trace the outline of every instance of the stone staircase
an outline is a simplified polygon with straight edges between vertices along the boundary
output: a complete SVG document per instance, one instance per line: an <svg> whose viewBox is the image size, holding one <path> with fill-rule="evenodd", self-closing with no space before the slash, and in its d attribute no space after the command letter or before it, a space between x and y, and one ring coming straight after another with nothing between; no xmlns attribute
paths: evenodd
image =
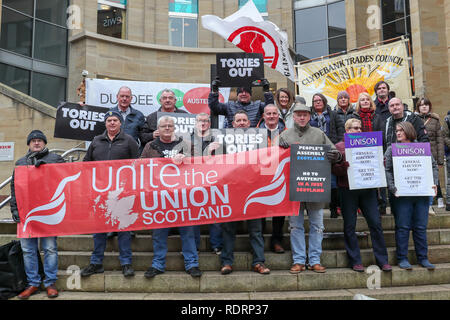
<svg viewBox="0 0 450 320"><path fill-rule="evenodd" d="M391 273L380 272L379 285L380 289L368 289L368 283L376 287L376 273L357 273L348 268L348 261L344 247L342 218L331 219L326 212L324 220L326 234L323 243L322 264L328 268L324 275L308 271L293 275L288 272L292 263L287 220L285 224L284 254L274 254L269 249L271 227L270 218L267 219L265 234L265 251L266 263L272 274L264 276L250 271L252 259L245 222L240 225L236 242L234 273L225 276L220 274L220 258L209 250L207 226L201 226L202 233L199 260L201 270L205 272L201 278L193 278L184 272L184 265L181 253L181 242L178 235L169 236L168 244L169 250L166 261L166 272L151 279L145 279L144 273L151 263L153 253L151 237L151 231L139 231L132 244L133 254L133 264L136 274L134 278L124 278L121 272L118 256L117 238L109 240L104 261L105 273L83 278L77 277L77 271L88 265L93 246L92 235L63 236L58 238L59 256L59 279L56 286L62 290L59 299L101 300L106 299L141 299L164 300L178 299L199 300L215 300L230 299L243 300L262 299L266 300L313 299L352 299L355 294L362 294L378 299L450 299L450 215L442 209L435 208L437 216L430 216L428 235L430 261L436 265L436 270L429 271L417 265L412 240L410 239L410 261L413 265L413 271L400 270L396 265L394 230L394 220L390 214L382 217L382 222L389 255L389 263L394 266ZM362 217L358 217L357 228L363 263L367 267L375 263L371 248L371 242L366 223ZM16 225L1 219L9 218L9 208L3 208L0 213L0 245L15 239ZM47 299L45 293L32 296L32 299ZM304 224L308 232L308 222Z"/></svg>

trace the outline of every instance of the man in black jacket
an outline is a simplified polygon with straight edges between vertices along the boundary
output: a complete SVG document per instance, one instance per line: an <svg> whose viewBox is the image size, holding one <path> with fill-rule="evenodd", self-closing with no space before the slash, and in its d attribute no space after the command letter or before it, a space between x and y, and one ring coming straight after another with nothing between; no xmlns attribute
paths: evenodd
<svg viewBox="0 0 450 320"><path fill-rule="evenodd" d="M136 159L139 155L137 142L129 135L122 130L121 126L123 119L119 113L115 111L108 111L105 115L105 123L106 129L104 133L95 137L89 147L83 161L117 160L120 159ZM107 237L107 233L94 234L94 250L91 256L90 265L82 270L80 274L83 278L96 273L104 273L103 263L104 253L106 247ZM125 277L134 276L134 271L131 265L132 254L131 247L131 236L129 231L118 232L119 260L122 267L122 272Z"/></svg>
<svg viewBox="0 0 450 320"><path fill-rule="evenodd" d="M43 237L41 238L21 238L20 241L23 253L25 271L27 276L28 286L23 292L17 296L21 299L27 299L32 295L39 292L39 288L42 280L39 274L38 251L38 240L40 239L41 245L44 252L44 271L45 275L44 284L49 298L54 298L58 296L58 292L55 285L57 279L58 263L58 257L56 237ZM16 166L23 165L33 165L36 167L48 163L63 163L64 159L57 154L50 152L46 147L47 139L43 132L39 130L32 130L27 138L27 143L29 150L25 156L21 158L16 162ZM20 219L16 199L14 179L14 173L11 182L11 197L10 204L13 220L20 223Z"/></svg>

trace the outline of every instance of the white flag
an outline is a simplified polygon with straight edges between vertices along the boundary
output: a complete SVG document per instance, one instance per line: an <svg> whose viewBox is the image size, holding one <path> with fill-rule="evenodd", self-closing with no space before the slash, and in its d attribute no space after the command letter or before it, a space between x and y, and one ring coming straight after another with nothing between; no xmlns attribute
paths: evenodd
<svg viewBox="0 0 450 320"><path fill-rule="evenodd" d="M233 14L223 19L212 15L205 15L201 17L203 27L218 34L244 51L250 53L260 53L263 55L265 64L278 71L290 79L295 82L295 73L292 60L289 53L289 47L287 34L279 29L276 25L269 21L265 22L252 0L249 0L242 8Z"/></svg>

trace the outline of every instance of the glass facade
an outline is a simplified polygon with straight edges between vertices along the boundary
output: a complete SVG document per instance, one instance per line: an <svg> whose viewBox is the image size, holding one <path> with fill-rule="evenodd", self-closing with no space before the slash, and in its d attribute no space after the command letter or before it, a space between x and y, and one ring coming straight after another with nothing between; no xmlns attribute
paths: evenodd
<svg viewBox="0 0 450 320"><path fill-rule="evenodd" d="M294 4L295 38L295 48L297 55L297 60L302 61L347 50L346 38L345 1L327 0L311 1L313 0L296 0Z"/></svg>
<svg viewBox="0 0 450 320"><path fill-rule="evenodd" d="M97 33L100 34L122 39L126 39L126 10L123 4L117 4L104 1L98 1L97 22ZM109 3L111 4L104 4Z"/></svg>
<svg viewBox="0 0 450 320"><path fill-rule="evenodd" d="M67 45L68 31L66 25L68 0L2 0L1 32L0 37L0 81L5 84L42 101L56 107L59 102L66 99L67 61Z"/></svg>
<svg viewBox="0 0 450 320"><path fill-rule="evenodd" d="M198 0L169 0L169 45L183 47L198 47Z"/></svg>
<svg viewBox="0 0 450 320"><path fill-rule="evenodd" d="M253 0L254 3L257 8L262 15L267 15L268 12L267 7L267 0ZM239 8L240 8L248 2L248 0L239 0L238 3Z"/></svg>

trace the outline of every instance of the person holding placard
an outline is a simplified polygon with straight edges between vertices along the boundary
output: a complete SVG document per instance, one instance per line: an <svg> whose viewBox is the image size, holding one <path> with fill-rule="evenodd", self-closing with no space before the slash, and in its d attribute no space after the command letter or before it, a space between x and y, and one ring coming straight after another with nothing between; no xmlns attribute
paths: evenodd
<svg viewBox="0 0 450 320"><path fill-rule="evenodd" d="M360 272L364 272L358 241L356 234L357 210L359 207L369 227L372 243L373 251L377 265L384 271L391 271L392 267L388 263L388 255L384 238L380 215L377 205L377 189L373 188L369 189L360 189L350 190L347 172L349 165L345 157L345 142L341 141L335 145L343 157L343 161L333 165L332 171L337 177L337 181L340 191L340 196L342 212L342 216L344 220L344 234L345 246L351 267L355 271ZM345 124L346 133L361 133L361 121L356 119L348 119Z"/></svg>
<svg viewBox="0 0 450 320"><path fill-rule="evenodd" d="M427 134L430 140L430 145L432 154L434 158L437 162L439 167L442 167L444 163L444 142L442 129L439 116L437 113L432 112L432 104L430 100L425 97L421 97L418 101L415 107L415 114L419 116L423 120ZM439 181L438 180L437 191L437 199L439 208L443 208L444 206L442 193ZM433 201L433 197L430 197L430 205L429 214L434 215L436 214L432 206Z"/></svg>
<svg viewBox="0 0 450 320"><path fill-rule="evenodd" d="M393 146L389 146L385 154L386 178L389 191L395 196L391 199L395 204L395 213L394 211L395 225L396 253L399 267L403 269L412 270L412 266L408 260L408 250L409 234L412 230L417 260L419 265L430 270L434 270L435 266L429 262L428 257L427 233L429 200L428 196L415 195L411 196L399 196L397 188L402 186L398 184L406 183L404 178L400 181L395 181L394 176L395 170L401 170L402 168L394 167L393 154ZM400 143L407 143L416 142L416 132L412 124L408 122L399 122L396 126L396 140ZM434 186L432 186L436 194L436 186L438 178L438 171L436 163L431 155Z"/></svg>

